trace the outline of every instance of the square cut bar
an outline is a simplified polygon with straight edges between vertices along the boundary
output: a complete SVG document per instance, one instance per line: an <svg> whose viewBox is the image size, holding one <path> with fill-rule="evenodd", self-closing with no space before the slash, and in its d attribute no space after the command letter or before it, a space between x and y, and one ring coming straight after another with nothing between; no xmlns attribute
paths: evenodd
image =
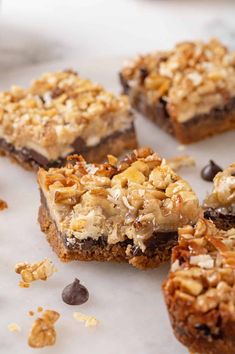
<svg viewBox="0 0 235 354"><path fill-rule="evenodd" d="M133 115L130 109L128 97L124 96L117 97L106 91L99 85L82 78L76 73L72 71L64 71L45 74L40 78L32 83L30 87L26 89L14 86L7 92L0 93L0 154L9 156L28 169L43 167L60 166L65 162L68 155L74 153L83 154L88 161L101 162L110 153L119 155L125 150L136 148L137 144L133 121Z"/></svg>
<svg viewBox="0 0 235 354"><path fill-rule="evenodd" d="M227 231L218 230L211 221L204 219L200 219L195 227L187 226L179 229L179 245L173 248L171 270L167 280L163 283L163 289L173 329L178 340L188 347L190 352L201 354L234 354L235 342L235 229L231 229Z"/></svg>
<svg viewBox="0 0 235 354"><path fill-rule="evenodd" d="M40 169L38 173L38 179L41 192L41 205L39 213L39 220L42 230L46 235L47 239L61 260L108 261L128 262L134 266L143 269L156 266L170 259L171 248L177 243L177 228L188 223L195 224L201 211L198 200L188 183L173 172L166 162L150 149L144 148L136 150L119 162L113 155L108 156L109 162L102 164L89 164L80 156L71 156L66 167L52 168L48 170Z"/></svg>
<svg viewBox="0 0 235 354"><path fill-rule="evenodd" d="M188 144L225 131L235 129L235 53L231 52L217 40L213 39L207 43L201 42L184 42L177 44L173 50L162 52L156 52L138 57L126 64L120 73L120 77L124 92L129 96L132 106L156 123L163 129L177 138L181 143Z"/></svg>
<svg viewBox="0 0 235 354"><path fill-rule="evenodd" d="M214 185L212 191L205 200L203 205L204 211L204 217L213 221L216 226L220 229L227 230L235 227L235 162L223 171L218 173L215 177L213 181Z"/></svg>

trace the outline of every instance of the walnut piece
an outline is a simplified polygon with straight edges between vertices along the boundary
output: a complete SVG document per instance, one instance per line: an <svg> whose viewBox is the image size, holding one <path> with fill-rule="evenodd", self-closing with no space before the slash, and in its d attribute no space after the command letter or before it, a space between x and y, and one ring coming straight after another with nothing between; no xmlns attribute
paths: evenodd
<svg viewBox="0 0 235 354"><path fill-rule="evenodd" d="M47 280L53 273L57 271L51 260L47 259L34 263L30 264L26 262L18 263L15 267L15 271L16 273L21 275L22 279L19 283L20 287L29 287L31 282L38 280Z"/></svg>
<svg viewBox="0 0 235 354"><path fill-rule="evenodd" d="M29 335L28 342L29 346L33 348L42 348L46 346L50 346L55 344L56 340L56 332L54 326L55 322L59 319L60 315L58 312L51 310L46 310L43 314L42 316L35 320Z"/></svg>

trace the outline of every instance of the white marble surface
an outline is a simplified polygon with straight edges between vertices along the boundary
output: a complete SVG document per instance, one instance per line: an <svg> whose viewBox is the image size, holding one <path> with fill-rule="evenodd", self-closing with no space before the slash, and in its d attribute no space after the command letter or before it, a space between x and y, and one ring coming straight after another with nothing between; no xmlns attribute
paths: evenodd
<svg viewBox="0 0 235 354"><path fill-rule="evenodd" d="M175 339L172 333L161 293L161 284L167 273L168 265L156 270L142 272L125 265L86 263L61 264L49 247L36 222L39 197L34 174L25 171L5 159L0 159L0 196L8 202L9 209L0 213L0 233L1 237L0 258L0 354L31 353L35 351L27 346L27 334L33 319L27 317L27 311L41 306L59 311L62 315L57 325L58 339L54 347L38 350L39 353L100 354L180 354L188 352ZM2 5L2 13L0 21L0 89L4 89L13 83L25 84L43 71L72 67L82 74L100 82L116 92L120 90L117 80L116 74L124 58L142 51L168 47L178 40L218 35L234 48L235 28L233 18L235 7L233 2L206 1L94 0L79 1L49 0L34 1L26 0L5 0ZM185 152L192 155L197 161L196 168L182 171L183 175L187 177L201 198L212 188L210 183L202 182L199 176L201 167L211 158L223 166L233 161L235 132L231 132L188 147ZM15 263L22 260L33 261L49 256L60 270L47 282L34 283L29 289L18 288L18 277L13 270ZM166 157L181 153L177 149L178 143L143 118L138 116L137 127L140 143L144 145L150 145ZM61 301L61 289L76 276L89 288L90 300L82 306L73 308L66 305ZM91 329L86 328L71 317L74 310L97 316L101 323L99 327ZM18 334L8 332L7 325L11 322L17 322L22 328L22 332Z"/></svg>

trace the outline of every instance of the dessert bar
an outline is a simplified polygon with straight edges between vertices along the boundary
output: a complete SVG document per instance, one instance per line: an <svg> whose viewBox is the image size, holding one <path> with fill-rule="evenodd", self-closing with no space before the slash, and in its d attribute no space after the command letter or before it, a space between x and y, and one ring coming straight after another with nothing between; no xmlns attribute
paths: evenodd
<svg viewBox="0 0 235 354"><path fill-rule="evenodd" d="M0 93L0 154L9 156L28 169L37 168L41 166L45 168L62 165L66 160L66 156L72 153L82 153L88 161L102 161L108 153L119 155L125 150L134 149L137 145L132 115L127 96L117 97L106 91L99 85L82 78L73 71L65 71L45 74L26 89L14 86L7 92Z"/></svg>
<svg viewBox="0 0 235 354"><path fill-rule="evenodd" d="M201 211L198 200L188 183L173 172L166 162L150 149L144 148L134 151L119 162L113 155L108 155L108 161L103 164L89 164L82 157L77 155L69 157L67 165L61 168L51 168L47 171L41 168L38 173L38 180L41 192L41 206L39 212L39 223L49 242L61 260L108 261L128 262L134 266L143 269L157 266L170 258L171 249L177 242L177 227L189 224L195 224Z"/></svg>
<svg viewBox="0 0 235 354"><path fill-rule="evenodd" d="M212 220L219 229L227 230L234 227L235 229L235 162L227 168L217 174L214 179L214 184L213 189L211 193L205 200L203 206L205 210L204 214L205 218Z"/></svg>
<svg viewBox="0 0 235 354"><path fill-rule="evenodd" d="M218 230L211 221L204 219L200 219L194 228L190 225L179 229L179 245L173 249L171 270L168 278L163 285L164 294L174 332L178 340L188 347L189 351L193 353L204 354L233 354L235 346L235 235L235 229L231 229L227 231Z"/></svg>
<svg viewBox="0 0 235 354"><path fill-rule="evenodd" d="M235 53L230 51L215 38L206 43L200 41L179 43L171 51L157 52L140 56L129 62L124 66L120 74L121 83L125 94L129 95L131 103L135 108L157 124L163 129L174 136L182 143L188 144L225 131L235 129Z"/></svg>

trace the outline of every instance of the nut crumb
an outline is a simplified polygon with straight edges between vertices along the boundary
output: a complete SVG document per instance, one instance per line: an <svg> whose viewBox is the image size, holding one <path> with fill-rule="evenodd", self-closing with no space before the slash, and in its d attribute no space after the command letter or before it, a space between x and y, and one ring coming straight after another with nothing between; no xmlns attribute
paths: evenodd
<svg viewBox="0 0 235 354"><path fill-rule="evenodd" d="M8 208L8 205L4 200L0 199L0 210L4 210L4 209Z"/></svg>
<svg viewBox="0 0 235 354"><path fill-rule="evenodd" d="M29 288L30 284L23 281L20 281L19 283L19 287L24 288Z"/></svg>
<svg viewBox="0 0 235 354"><path fill-rule="evenodd" d="M191 156L187 155L180 155L182 156L178 156L168 159L167 161L168 165L174 170L178 170L183 167L188 167L195 166L195 161Z"/></svg>
<svg viewBox="0 0 235 354"><path fill-rule="evenodd" d="M186 148L186 146L184 145L179 145L178 147L177 145L177 150L180 151L184 151Z"/></svg>
<svg viewBox="0 0 235 354"><path fill-rule="evenodd" d="M43 311L43 309L40 305L37 309L37 313L38 311L39 313Z"/></svg>
<svg viewBox="0 0 235 354"><path fill-rule="evenodd" d="M30 264L26 262L18 263L15 267L15 271L16 273L21 275L22 279L19 283L19 286L24 288L28 288L29 287L31 282L37 280L47 280L47 278L51 276L53 273L57 271L53 264L50 260L46 258L42 261Z"/></svg>
<svg viewBox="0 0 235 354"><path fill-rule="evenodd" d="M10 332L19 332L21 331L21 327L16 323L9 323L7 327Z"/></svg>
<svg viewBox="0 0 235 354"><path fill-rule="evenodd" d="M54 327L54 323L59 319L60 315L58 312L51 310L46 310L43 315L35 320L32 327L28 340L28 345L33 348L42 348L46 346L50 346L55 344L56 338L56 332Z"/></svg>
<svg viewBox="0 0 235 354"><path fill-rule="evenodd" d="M79 312L74 312L73 316L76 320L81 322L85 322L85 327L93 327L98 325L99 323L99 322L94 316L90 316L83 314Z"/></svg>
<svg viewBox="0 0 235 354"><path fill-rule="evenodd" d="M116 165L118 161L118 160L115 156L111 155L107 155L108 161L111 166L116 166Z"/></svg>
<svg viewBox="0 0 235 354"><path fill-rule="evenodd" d="M30 310L31 311L28 311L27 315L31 317L34 316L35 312L34 314L34 311Z"/></svg>

